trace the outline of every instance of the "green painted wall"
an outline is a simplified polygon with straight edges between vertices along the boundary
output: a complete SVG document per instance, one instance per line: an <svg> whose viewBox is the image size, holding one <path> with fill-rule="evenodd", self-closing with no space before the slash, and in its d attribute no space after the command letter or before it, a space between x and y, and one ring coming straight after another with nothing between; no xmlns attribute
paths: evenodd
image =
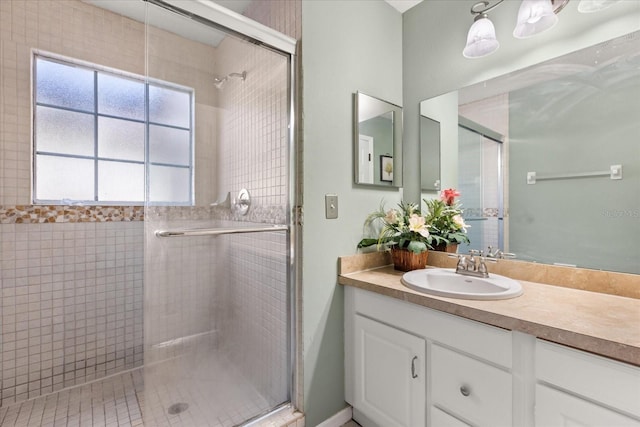
<svg viewBox="0 0 640 427"><path fill-rule="evenodd" d="M304 405L307 426L315 426L347 406L344 400L343 290L337 283L337 257L356 253L356 244L362 237L362 228L365 217L378 207L383 197L389 205L399 202L402 194L396 189L364 189L353 184L353 93L359 91L402 106L402 15L383 1L310 1L302 1L302 39L304 138L303 157L304 167L303 287ZM324 196L329 192L339 196L339 219L325 220Z"/></svg>

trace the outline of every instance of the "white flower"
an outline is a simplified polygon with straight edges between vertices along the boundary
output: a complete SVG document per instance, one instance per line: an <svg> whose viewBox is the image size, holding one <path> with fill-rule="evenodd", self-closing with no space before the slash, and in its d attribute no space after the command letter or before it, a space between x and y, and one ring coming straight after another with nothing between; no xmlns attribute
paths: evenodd
<svg viewBox="0 0 640 427"><path fill-rule="evenodd" d="M452 219L454 222L459 228L459 229L463 229L466 233L466 229L470 227L470 226L465 223L464 220L461 215L455 215Z"/></svg>
<svg viewBox="0 0 640 427"><path fill-rule="evenodd" d="M388 224L394 224L398 223L398 214L396 210L394 209L390 209L387 213L384 219Z"/></svg>
<svg viewBox="0 0 640 427"><path fill-rule="evenodd" d="M425 223L425 218L416 214L412 214L409 219L409 230L418 233L424 237L429 237L428 229Z"/></svg>

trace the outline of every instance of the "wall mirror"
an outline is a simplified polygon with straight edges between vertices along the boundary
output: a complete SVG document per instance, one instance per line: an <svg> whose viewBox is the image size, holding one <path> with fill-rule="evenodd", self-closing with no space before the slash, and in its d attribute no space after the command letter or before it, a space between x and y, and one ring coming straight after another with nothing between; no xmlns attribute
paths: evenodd
<svg viewBox="0 0 640 427"><path fill-rule="evenodd" d="M456 171L441 186L459 188L473 248L486 250L489 245L515 253L519 260L640 274L640 124L640 32L636 32L531 67L421 102L421 112L438 110L441 129L441 145L456 153L443 161L442 170Z"/></svg>
<svg viewBox="0 0 640 427"><path fill-rule="evenodd" d="M420 147L421 171L425 171L421 175L421 191L440 191L440 122L422 114L420 116Z"/></svg>
<svg viewBox="0 0 640 427"><path fill-rule="evenodd" d="M360 185L396 188L402 186L402 108L393 104L357 91L354 96L354 182Z"/></svg>

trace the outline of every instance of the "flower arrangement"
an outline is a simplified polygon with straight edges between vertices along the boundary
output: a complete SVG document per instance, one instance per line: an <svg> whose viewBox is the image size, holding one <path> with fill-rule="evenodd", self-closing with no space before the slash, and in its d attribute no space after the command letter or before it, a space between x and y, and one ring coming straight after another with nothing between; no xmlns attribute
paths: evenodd
<svg viewBox="0 0 640 427"><path fill-rule="evenodd" d="M369 215L365 221L365 227L371 226L375 222L383 223L377 238L366 238L359 241L358 248L368 247L377 244L408 250L416 254L422 253L439 245L444 245L452 243L470 243L466 233L467 226L461 216L462 212L459 203L454 199L460 195L454 188L442 191L440 199L432 200L424 200L428 210L424 216L416 204L404 202L399 203L398 208L385 211L384 203L381 204L380 208Z"/></svg>
<svg viewBox="0 0 640 427"><path fill-rule="evenodd" d="M453 244L470 243L466 230L469 226L464 221L460 203L455 199L461 195L456 189L446 189L441 192L439 199L424 200L427 210L425 217L425 221L429 224L429 231L431 235L440 237L445 240L447 244Z"/></svg>

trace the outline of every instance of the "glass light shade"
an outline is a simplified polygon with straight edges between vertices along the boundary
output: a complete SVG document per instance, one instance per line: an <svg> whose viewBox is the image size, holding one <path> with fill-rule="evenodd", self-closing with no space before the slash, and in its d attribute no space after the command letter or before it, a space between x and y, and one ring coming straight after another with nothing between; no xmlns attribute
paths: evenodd
<svg viewBox="0 0 640 427"><path fill-rule="evenodd" d="M557 22L558 18L554 12L553 6L550 0L523 0L519 9L517 23L513 33L514 37L519 38L527 38L547 30L554 26Z"/></svg>
<svg viewBox="0 0 640 427"><path fill-rule="evenodd" d="M600 11L608 8L614 4L619 2L621 0L581 0L578 6L578 11L582 13L591 13Z"/></svg>
<svg viewBox="0 0 640 427"><path fill-rule="evenodd" d="M475 21L469 30L467 38L467 43L463 51L463 56L467 58L476 58L485 56L490 54L497 50L499 46L499 43L496 38L495 28L492 22L488 18L484 17Z"/></svg>

